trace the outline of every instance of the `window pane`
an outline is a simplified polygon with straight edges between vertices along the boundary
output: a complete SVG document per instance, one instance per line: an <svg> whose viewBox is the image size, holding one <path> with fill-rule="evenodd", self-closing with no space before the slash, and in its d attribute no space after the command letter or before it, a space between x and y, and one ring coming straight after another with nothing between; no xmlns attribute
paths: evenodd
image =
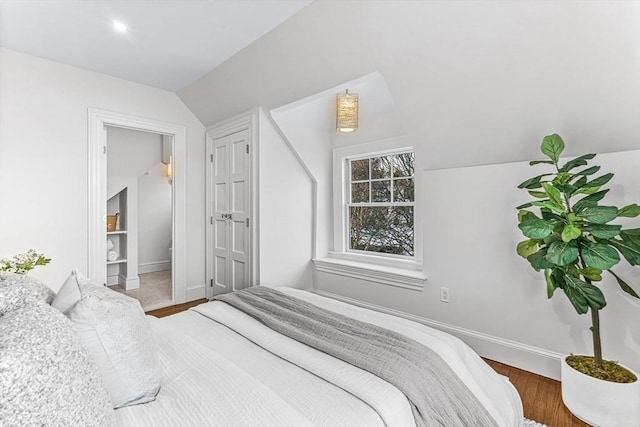
<svg viewBox="0 0 640 427"><path fill-rule="evenodd" d="M395 155L394 154L393 158L394 177L409 177L414 175L414 152Z"/></svg>
<svg viewBox="0 0 640 427"><path fill-rule="evenodd" d="M410 179L394 179L394 202L414 202L414 181L411 177Z"/></svg>
<svg viewBox="0 0 640 427"><path fill-rule="evenodd" d="M365 182L363 183L355 183L351 185L351 203L369 203L369 182Z"/></svg>
<svg viewBox="0 0 640 427"><path fill-rule="evenodd" d="M369 178L369 159L363 159L359 160L355 160L351 161L351 181L355 181L368 180Z"/></svg>
<svg viewBox="0 0 640 427"><path fill-rule="evenodd" d="M365 207L351 206L349 210L350 226L350 249L381 253L414 256L414 241L413 226L414 222L413 207Z"/></svg>
<svg viewBox="0 0 640 427"><path fill-rule="evenodd" d="M391 202L391 193L390 187L391 181L386 180L384 181L373 181L371 184L371 202Z"/></svg>
<svg viewBox="0 0 640 427"><path fill-rule="evenodd" d="M389 178L391 177L391 156L384 156L384 157L371 158L371 171L372 179Z"/></svg>

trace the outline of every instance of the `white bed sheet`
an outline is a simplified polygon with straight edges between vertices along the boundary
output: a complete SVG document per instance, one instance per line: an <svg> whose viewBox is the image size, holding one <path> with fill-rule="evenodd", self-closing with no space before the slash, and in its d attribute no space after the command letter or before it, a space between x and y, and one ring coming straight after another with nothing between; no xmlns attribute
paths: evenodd
<svg viewBox="0 0 640 427"><path fill-rule="evenodd" d="M115 412L119 423L124 426L337 426L414 426L408 403L396 388L368 373L278 334L246 315L221 302L215 301L163 319L148 318L157 341L161 368L163 372L163 385L155 402L119 409ZM522 426L522 407L518 394L508 380L498 375L467 346L455 337L411 321L361 308L300 290L277 288L281 291L333 311L400 332L429 346L439 353L484 405L500 426ZM235 332L231 328L240 329L260 345L254 343ZM205 316L217 317L231 326L226 326ZM282 357L292 358L293 364Z"/></svg>

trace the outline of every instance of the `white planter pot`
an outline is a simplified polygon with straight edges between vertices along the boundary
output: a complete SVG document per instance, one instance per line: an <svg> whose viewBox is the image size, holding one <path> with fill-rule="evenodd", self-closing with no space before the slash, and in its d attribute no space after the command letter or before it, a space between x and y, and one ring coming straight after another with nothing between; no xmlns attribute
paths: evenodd
<svg viewBox="0 0 640 427"><path fill-rule="evenodd" d="M577 418L596 427L640 427L640 379L632 383L616 383L597 379L581 373L569 366L563 357L561 371L561 378L562 398L565 405ZM638 374L634 373L638 379Z"/></svg>

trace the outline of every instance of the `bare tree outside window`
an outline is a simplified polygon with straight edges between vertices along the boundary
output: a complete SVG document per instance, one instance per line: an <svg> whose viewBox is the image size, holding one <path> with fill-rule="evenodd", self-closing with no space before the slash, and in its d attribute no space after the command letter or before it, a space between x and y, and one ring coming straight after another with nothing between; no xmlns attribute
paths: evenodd
<svg viewBox="0 0 640 427"><path fill-rule="evenodd" d="M360 159L349 160L349 179L350 196L347 204L349 224L349 249L354 250L408 256L414 256L414 152L407 152Z"/></svg>

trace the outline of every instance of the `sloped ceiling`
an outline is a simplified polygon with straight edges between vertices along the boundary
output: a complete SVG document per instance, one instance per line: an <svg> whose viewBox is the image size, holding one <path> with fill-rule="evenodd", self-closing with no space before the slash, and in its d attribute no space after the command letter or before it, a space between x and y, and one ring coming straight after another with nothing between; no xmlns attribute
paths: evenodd
<svg viewBox="0 0 640 427"><path fill-rule="evenodd" d="M36 56L152 86L175 91L194 81L255 40L259 38L308 4L312 0L262 0L256 1L222 0L174 1L156 0L131 0L123 1L101 0L82 1L74 0L1 0L0 5L0 46ZM121 21L129 27L125 34L113 30L113 21Z"/></svg>
<svg viewBox="0 0 640 427"><path fill-rule="evenodd" d="M640 149L640 2L542 2L444 1L410 2L381 1L345 2L320 0L313 3L197 81L177 93L206 126L259 106L271 110L378 71L386 82L404 130L423 151L428 169L517 161L540 157L538 146L543 136L557 131L567 142L567 155Z"/></svg>

